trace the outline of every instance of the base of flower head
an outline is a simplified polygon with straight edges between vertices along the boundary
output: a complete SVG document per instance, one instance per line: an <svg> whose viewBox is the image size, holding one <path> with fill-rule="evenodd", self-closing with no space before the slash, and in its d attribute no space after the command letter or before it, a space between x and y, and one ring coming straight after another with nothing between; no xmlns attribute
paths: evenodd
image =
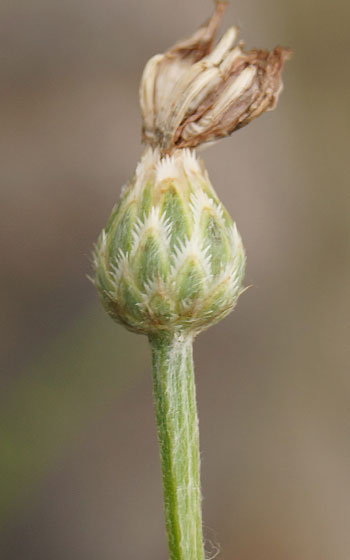
<svg viewBox="0 0 350 560"><path fill-rule="evenodd" d="M147 148L138 164L134 178L124 191L120 202L112 214L106 228L101 235L94 254L95 272L95 284L98 289L105 307L112 317L134 331L147 334L165 330L169 331L182 330L198 332L217 322L232 310L240 293L245 264L244 250L236 227L211 186L206 170L191 150L178 150L171 156L161 157L158 149Z"/></svg>

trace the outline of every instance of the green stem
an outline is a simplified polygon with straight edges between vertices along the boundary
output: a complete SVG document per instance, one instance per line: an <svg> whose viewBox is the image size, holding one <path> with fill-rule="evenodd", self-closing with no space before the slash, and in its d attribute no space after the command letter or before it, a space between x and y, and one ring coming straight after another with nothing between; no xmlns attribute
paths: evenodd
<svg viewBox="0 0 350 560"><path fill-rule="evenodd" d="M166 526L171 560L204 560L204 552L202 528L200 477L199 435L192 353L193 337L187 334L162 335L150 337L152 350L154 394L163 479Z"/></svg>

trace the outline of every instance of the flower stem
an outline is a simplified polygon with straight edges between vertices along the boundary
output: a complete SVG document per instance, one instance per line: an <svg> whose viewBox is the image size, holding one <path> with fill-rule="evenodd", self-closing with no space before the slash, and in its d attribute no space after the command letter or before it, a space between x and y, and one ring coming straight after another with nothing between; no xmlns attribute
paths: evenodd
<svg viewBox="0 0 350 560"><path fill-rule="evenodd" d="M163 479L163 485L166 525L171 560L204 560L204 552L202 528L200 474L199 435L192 351L193 338L190 334L157 335L150 337L152 351L154 394Z"/></svg>

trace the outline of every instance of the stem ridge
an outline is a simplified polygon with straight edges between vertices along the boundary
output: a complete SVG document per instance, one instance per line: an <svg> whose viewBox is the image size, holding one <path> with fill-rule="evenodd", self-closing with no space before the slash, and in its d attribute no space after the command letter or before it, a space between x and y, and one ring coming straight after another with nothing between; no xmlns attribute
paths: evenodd
<svg viewBox="0 0 350 560"><path fill-rule="evenodd" d="M191 334L169 333L150 337L152 352L153 374L153 387L162 470L166 525L171 560L204 560L204 551L202 527L200 473L199 434L192 352L193 338Z"/></svg>

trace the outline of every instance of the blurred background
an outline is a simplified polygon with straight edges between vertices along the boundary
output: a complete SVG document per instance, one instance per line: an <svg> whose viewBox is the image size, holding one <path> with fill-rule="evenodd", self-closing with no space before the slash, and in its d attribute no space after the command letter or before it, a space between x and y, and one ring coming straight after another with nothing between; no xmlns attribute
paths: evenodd
<svg viewBox="0 0 350 560"><path fill-rule="evenodd" d="M22 0L0 3L1 81L1 258L0 499L0 555L2 560L64 560L122 559L167 560L163 519L161 482L152 399L150 357L146 339L123 330L106 317L86 276L91 272L91 248L124 184L133 173L141 151L138 85L145 62L197 28L212 11L212 0ZM350 4L344 0L239 1L231 2L223 27L237 22L247 47L274 47L277 43L292 47L294 55L284 71L285 90L276 109L202 154L216 190L239 226L249 259L245 285L252 285L227 319L198 338L195 348L201 439L205 531L209 556L220 549L220 559L233 560L350 560L350 389L349 302L350 258L348 150L350 76L348 70Z"/></svg>

